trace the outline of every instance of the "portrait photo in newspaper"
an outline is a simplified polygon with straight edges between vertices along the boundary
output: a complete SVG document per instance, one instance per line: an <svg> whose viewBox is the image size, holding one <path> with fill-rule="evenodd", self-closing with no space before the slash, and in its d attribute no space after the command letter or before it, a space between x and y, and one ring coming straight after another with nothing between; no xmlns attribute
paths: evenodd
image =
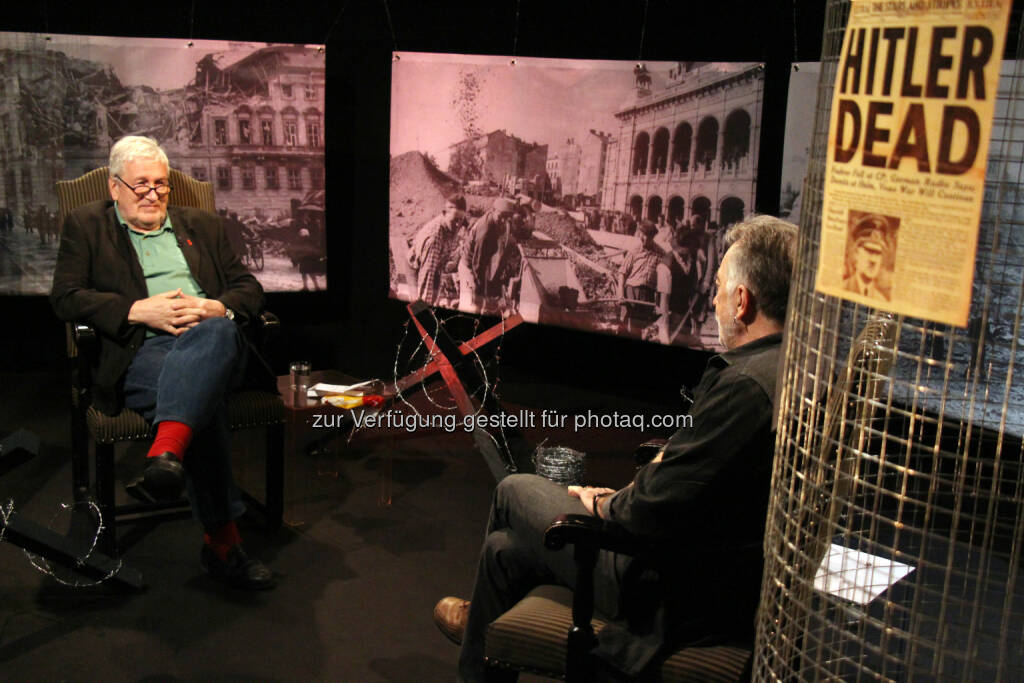
<svg viewBox="0 0 1024 683"><path fill-rule="evenodd" d="M985 174L1010 3L1001 1L963 8L960 3L887 3L853 0L836 74L831 111L816 289L821 292L898 313L966 328L968 323L980 223L985 192Z"/></svg>
<svg viewBox="0 0 1024 683"><path fill-rule="evenodd" d="M576 328L696 348L718 348L718 332L711 304L724 231L754 209L765 70L760 63L637 62L522 58L396 52L393 58L389 241L391 297L472 313L509 315L517 312L530 322Z"/></svg>
<svg viewBox="0 0 1024 683"><path fill-rule="evenodd" d="M324 122L325 98L325 55L321 46L220 41L0 32L0 197L0 294L46 294L50 290L61 228L54 182L75 179L107 164L111 145L125 135L151 136L166 150L172 168L213 186L215 203L228 237L242 261L268 292L326 288Z"/></svg>
<svg viewBox="0 0 1024 683"><path fill-rule="evenodd" d="M899 225L899 218L894 216L885 216L850 209L849 214L849 229L846 245L846 270L843 281L843 286L846 290L871 299L890 301L893 266L895 259L897 230Z"/></svg>

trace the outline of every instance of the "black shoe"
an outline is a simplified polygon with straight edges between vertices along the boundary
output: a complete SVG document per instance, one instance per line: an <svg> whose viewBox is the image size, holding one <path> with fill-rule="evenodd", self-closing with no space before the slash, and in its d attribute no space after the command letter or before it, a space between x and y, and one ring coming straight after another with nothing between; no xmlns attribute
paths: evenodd
<svg viewBox="0 0 1024 683"><path fill-rule="evenodd" d="M224 581L227 585L248 590L268 590L275 587L276 582L271 571L261 561L249 557L240 545L236 545L228 552L226 561L222 561L212 550L209 545L204 545L201 552L201 563L203 567L212 577Z"/></svg>
<svg viewBox="0 0 1024 683"><path fill-rule="evenodd" d="M143 502L151 502L173 501L181 498L184 488L184 477L182 463L171 452L165 452L157 456L147 458L147 465L136 478L125 485L126 491L133 497Z"/></svg>

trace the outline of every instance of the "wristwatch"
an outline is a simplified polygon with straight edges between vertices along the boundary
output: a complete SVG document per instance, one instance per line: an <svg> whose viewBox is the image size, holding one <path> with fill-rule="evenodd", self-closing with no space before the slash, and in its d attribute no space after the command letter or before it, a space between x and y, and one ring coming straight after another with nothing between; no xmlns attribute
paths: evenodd
<svg viewBox="0 0 1024 683"><path fill-rule="evenodd" d="M225 317L230 320L234 321L235 317L235 314L233 310L229 308L225 307L225 312L224 317Z"/></svg>

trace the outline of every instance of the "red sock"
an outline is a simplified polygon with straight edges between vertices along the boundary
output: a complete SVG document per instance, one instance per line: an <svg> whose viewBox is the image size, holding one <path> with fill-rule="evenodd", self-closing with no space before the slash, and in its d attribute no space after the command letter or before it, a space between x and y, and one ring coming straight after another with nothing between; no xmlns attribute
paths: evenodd
<svg viewBox="0 0 1024 683"><path fill-rule="evenodd" d="M222 561L226 561L227 553L234 547L241 543L241 538L237 526L233 520L219 527L204 534L204 541L218 557Z"/></svg>
<svg viewBox="0 0 1024 683"><path fill-rule="evenodd" d="M155 457L165 452L170 452L181 462L192 439L193 431L189 425L174 421L164 421L159 423L156 436L146 457Z"/></svg>

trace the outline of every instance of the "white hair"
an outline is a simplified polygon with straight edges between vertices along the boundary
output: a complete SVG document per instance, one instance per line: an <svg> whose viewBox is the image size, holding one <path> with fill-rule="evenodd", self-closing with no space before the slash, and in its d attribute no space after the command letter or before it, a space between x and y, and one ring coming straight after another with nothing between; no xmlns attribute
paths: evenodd
<svg viewBox="0 0 1024 683"><path fill-rule="evenodd" d="M167 155L154 138L143 136L125 136L118 140L111 149L109 160L109 172L111 177L122 174L127 163L136 160L151 160L159 162L169 169L169 163Z"/></svg>

